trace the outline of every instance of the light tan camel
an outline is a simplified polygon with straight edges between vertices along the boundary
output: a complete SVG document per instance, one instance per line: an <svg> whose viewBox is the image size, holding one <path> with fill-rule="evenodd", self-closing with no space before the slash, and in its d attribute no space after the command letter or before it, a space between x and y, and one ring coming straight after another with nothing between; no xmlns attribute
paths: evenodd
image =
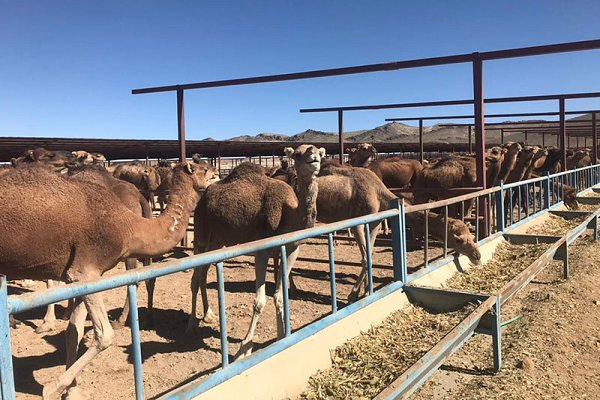
<svg viewBox="0 0 600 400"><path fill-rule="evenodd" d="M241 163L224 179L218 183L210 186L203 195L194 215L194 231L195 237L194 252L198 253L311 227L315 223L318 187L316 175L319 171L321 160L325 153L325 149L305 144L294 149L285 148L285 153L293 159L297 176L295 190L285 183L265 176L261 166L249 163ZM251 354L254 334L260 316L266 303L265 286L265 276L269 258L279 256L279 249L256 252L255 257L256 289L252 319L247 333L236 355L242 357ZM198 323L196 315L196 301L199 286L201 290L205 322L211 322L215 317L209 305L206 289L208 265L195 270L191 283L192 295L192 308L188 324L187 333L193 332ZM282 276L277 274L274 300L276 312L278 339L284 336ZM288 279L299 251L299 242L286 245L288 274L284 279Z"/></svg>
<svg viewBox="0 0 600 400"><path fill-rule="evenodd" d="M84 165L100 164L106 160L105 156L101 153L93 152L92 153L82 150L72 152L72 153L78 161L80 163Z"/></svg>
<svg viewBox="0 0 600 400"><path fill-rule="evenodd" d="M372 144L367 143L363 143L355 147L349 148L347 151L349 155L349 165L356 167L366 167L370 164L368 163L377 156L377 152L375 148Z"/></svg>
<svg viewBox="0 0 600 400"><path fill-rule="evenodd" d="M182 164L176 169L171 203L161 217L153 219L142 218L129 210L113 192L101 186L84 181L76 182L57 175L34 163L16 168L4 176L0 184L0 272L13 279L60 280L68 282L77 282L97 279L123 259L156 256L167 252L181 240L186 232L188 219L199 199L199 192L211 182L214 174L206 168L191 164ZM78 397L76 376L99 353L111 345L113 334L101 292L75 299L75 304L66 333L67 370L54 381L43 387L44 399L57 398L67 389L67 397ZM77 360L77 351L88 312L92 321L95 338L93 345Z"/></svg>
<svg viewBox="0 0 600 400"><path fill-rule="evenodd" d="M322 222L329 223L383 211L389 209L391 200L397 199L375 175L372 171L362 168L334 168L328 168L327 175L319 176L318 180L319 190L317 201L317 219ZM473 262L478 263L481 257L478 247L467 225L459 220L448 218L448 247L455 249L458 253L467 255ZM360 250L362 269L358 279L349 296L349 301L354 301L359 297L361 285L365 280L367 272L367 252L366 239L363 225L352 228L352 232ZM443 217L430 212L429 225L429 231L432 236L444 239L444 222ZM410 213L405 215L407 225L414 233L421 234L425 225L423 213ZM379 223L368 224L372 250L379 231Z"/></svg>

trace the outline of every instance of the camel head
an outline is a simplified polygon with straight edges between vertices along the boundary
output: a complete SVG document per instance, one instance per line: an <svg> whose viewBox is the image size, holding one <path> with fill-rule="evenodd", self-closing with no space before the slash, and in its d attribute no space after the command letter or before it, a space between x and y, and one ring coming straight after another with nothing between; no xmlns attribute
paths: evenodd
<svg viewBox="0 0 600 400"><path fill-rule="evenodd" d="M315 176L319 173L321 164L321 159L325 157L325 148L317 148L315 145L303 144L294 149L290 147L284 149L285 154L294 161L295 168L297 175L311 176Z"/></svg>
<svg viewBox="0 0 600 400"><path fill-rule="evenodd" d="M89 165L94 163L94 158L91 153L89 153L86 151L81 150L79 151L73 151L72 154L80 165Z"/></svg>
<svg viewBox="0 0 600 400"><path fill-rule="evenodd" d="M78 165L76 157L70 151L48 150L43 148L29 149L20 157L11 159L12 166L17 166L22 163L38 162L50 168L56 172L62 171L66 168L73 167Z"/></svg>
<svg viewBox="0 0 600 400"><path fill-rule="evenodd" d="M202 162L201 158L201 154L197 153L196 153L192 155L192 159L194 163L200 164Z"/></svg>
<svg viewBox="0 0 600 400"><path fill-rule="evenodd" d="M525 163L529 163L537 152L537 148L535 147L529 146L525 146L521 151L518 156L518 159Z"/></svg>
<svg viewBox="0 0 600 400"><path fill-rule="evenodd" d="M361 143L357 147L349 148L347 151L349 155L349 161L352 166L366 167L367 163L369 159L373 158L378 154L375 148L372 144L366 143Z"/></svg>
<svg viewBox="0 0 600 400"><path fill-rule="evenodd" d="M515 142L507 142L505 145L508 154L513 155L517 154L522 150L522 146L519 143Z"/></svg>
<svg viewBox="0 0 600 400"><path fill-rule="evenodd" d="M487 161L494 164L497 163L502 163L504 156L505 152L504 149L498 146L494 146L487 152L486 157L485 156L486 160Z"/></svg>
<svg viewBox="0 0 600 400"><path fill-rule="evenodd" d="M217 170L204 160L199 163L189 162L185 161L177 164L173 170L173 175L174 183L182 175L192 177L193 187L196 192L199 192L205 189L210 185L220 180Z"/></svg>
<svg viewBox="0 0 600 400"><path fill-rule="evenodd" d="M575 188L570 186L564 185L564 203L567 208L571 210L577 210L579 206L579 205L576 199L576 190Z"/></svg>
<svg viewBox="0 0 600 400"><path fill-rule="evenodd" d="M463 222L459 219L449 218L448 219L448 247L452 248L459 253L467 256L473 264L479 264L481 260L481 254L478 248L478 244L476 243L476 239L469 229L470 225ZM443 218L441 213L439 217Z"/></svg>

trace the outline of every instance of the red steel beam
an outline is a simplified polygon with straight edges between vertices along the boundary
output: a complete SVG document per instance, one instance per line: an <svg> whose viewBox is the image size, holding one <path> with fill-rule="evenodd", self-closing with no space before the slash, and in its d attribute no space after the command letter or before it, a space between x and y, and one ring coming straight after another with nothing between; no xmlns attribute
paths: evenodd
<svg viewBox="0 0 600 400"><path fill-rule="evenodd" d="M566 129L565 108L565 98L560 97L559 100L560 125L559 131L561 156L562 170L566 171L567 167L566 160L567 159L566 152L566 147L565 147L567 135Z"/></svg>
<svg viewBox="0 0 600 400"><path fill-rule="evenodd" d="M592 154L592 161L595 165L596 164L598 160L598 150L597 135L596 114L597 113L593 113L592 116L592 147L593 145Z"/></svg>
<svg viewBox="0 0 600 400"><path fill-rule="evenodd" d="M344 148L343 127L343 111L339 110L341 111L338 111L338 132L339 150L339 154L340 164L344 165Z"/></svg>
<svg viewBox="0 0 600 400"><path fill-rule="evenodd" d="M132 94L155 93L160 92L232 86L304 79L345 75L383 71L389 71L412 68L473 62L475 53L480 61L530 56L597 49L600 48L600 40L588 40L586 41L572 42L493 51L437 57L356 66L299 72L215 81L153 87L132 90Z"/></svg>

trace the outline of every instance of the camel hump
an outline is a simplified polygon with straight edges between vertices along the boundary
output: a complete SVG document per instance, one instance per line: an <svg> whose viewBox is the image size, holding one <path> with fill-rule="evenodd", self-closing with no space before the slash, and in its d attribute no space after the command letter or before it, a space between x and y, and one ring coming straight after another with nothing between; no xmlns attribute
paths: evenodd
<svg viewBox="0 0 600 400"><path fill-rule="evenodd" d="M249 162L243 162L234 168L230 173L223 181L225 183L230 182L235 180L257 175L266 177L263 169L260 165Z"/></svg>

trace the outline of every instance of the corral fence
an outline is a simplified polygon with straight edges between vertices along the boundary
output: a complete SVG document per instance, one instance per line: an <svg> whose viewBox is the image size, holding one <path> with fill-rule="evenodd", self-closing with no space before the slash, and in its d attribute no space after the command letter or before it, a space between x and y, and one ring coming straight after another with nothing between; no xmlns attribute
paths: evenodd
<svg viewBox="0 0 600 400"><path fill-rule="evenodd" d="M490 222L487 238L476 228L475 234L480 244L502 233L507 229L562 204L566 192L563 183L569 183L582 190L600 183L600 164L587 167L506 185L502 185L449 199L415 206L408 206L398 200L393 201L390 210L234 246L152 266L136 269L88 282L79 282L48 290L17 295L7 296L7 277L0 275L0 376L2 400L16 399L12 358L9 316L50 304L81 296L127 286L129 300L136 399L144 399L143 375L137 304L137 284L143 281L169 275L209 264L216 264L217 272L222 363L221 368L203 380L187 384L163 396L168 399L192 398L242 372L357 311L398 290L414 293L420 291L406 284L442 266L456 256L448 250L447 225L440 239L444 248L443 255L436 260L430 259L426 250L424 266L412 274L408 274L406 214L423 213L427 219L429 213L443 212L446 226L452 207L464 208L464 202L483 203L491 213L493 209L497 216L495 225ZM291 330L287 279L282 279L285 328L285 337L241 360L229 364L223 265L224 260L268 249L279 249L281 253L281 276L285 277L287 268L285 253L287 244L315 237L327 234L329 251L331 314L292 333ZM393 271L393 282L374 290L371 256L367 258L367 278L368 296L339 310L336 298L336 279L333 232L361 225L379 222L386 218L392 229ZM499 300L490 297L468 319L470 328L461 332L461 341L454 342L453 346L459 346L468 332L472 333L485 312L500 306ZM494 367L500 369L499 330L496 323L496 328L484 332L494 336ZM506 200L514 197L519 211L517 217L511 219L506 213ZM422 374L407 380L413 389L424 381ZM369 230L365 229L367 237L367 254L371 254ZM476 214L479 207L474 206ZM429 296L436 291L430 290Z"/></svg>

